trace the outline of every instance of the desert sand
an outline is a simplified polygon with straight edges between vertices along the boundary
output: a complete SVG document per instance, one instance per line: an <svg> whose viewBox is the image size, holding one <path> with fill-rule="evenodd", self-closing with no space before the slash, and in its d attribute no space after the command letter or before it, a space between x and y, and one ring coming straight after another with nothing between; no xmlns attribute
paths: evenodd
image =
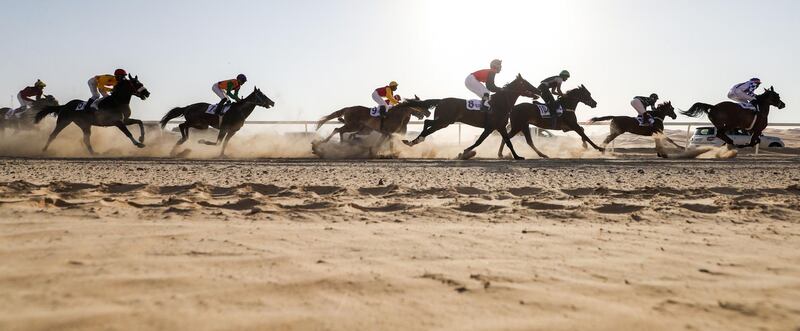
<svg viewBox="0 0 800 331"><path fill-rule="evenodd" d="M660 160L647 153L591 160L470 161L432 160L326 161L307 159L190 160L149 158L42 159L8 157L0 161L0 330L518 330L797 330L800 325L800 158L792 155L742 155L732 160Z"/></svg>

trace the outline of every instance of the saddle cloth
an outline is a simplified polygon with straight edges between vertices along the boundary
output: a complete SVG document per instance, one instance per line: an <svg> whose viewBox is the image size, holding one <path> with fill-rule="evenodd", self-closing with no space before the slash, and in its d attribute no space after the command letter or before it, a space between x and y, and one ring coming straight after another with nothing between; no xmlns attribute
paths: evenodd
<svg viewBox="0 0 800 331"><path fill-rule="evenodd" d="M480 111L482 106L482 100L478 99L475 99L471 100L467 100L466 102L466 106L467 110L472 111Z"/></svg>
<svg viewBox="0 0 800 331"><path fill-rule="evenodd" d="M551 118L550 113L548 107L544 104L536 102L534 102L534 105L538 107L540 114L541 118ZM563 107L559 106L559 107L557 111L558 116L560 116L564 113Z"/></svg>
<svg viewBox="0 0 800 331"><path fill-rule="evenodd" d="M382 106L378 106L370 109L370 115L373 117L381 117L381 112L380 110ZM388 113L389 110L393 108L393 106L389 105L387 106L386 107L386 112Z"/></svg>
<svg viewBox="0 0 800 331"><path fill-rule="evenodd" d="M90 109L97 110L98 110L98 106L99 102L104 98L100 98L96 100L89 99L88 101L84 101L78 104L78 105L75 110L78 111L82 111L87 110L87 105Z"/></svg>
<svg viewBox="0 0 800 331"><path fill-rule="evenodd" d="M640 126L650 126L656 122L652 116L648 122L645 122L642 116L643 115L640 115L636 117L636 118Z"/></svg>
<svg viewBox="0 0 800 331"><path fill-rule="evenodd" d="M207 114L215 115L216 113L215 111L217 107L217 104L210 104L206 111ZM230 109L232 105L231 104L227 104L223 109L221 113L223 115Z"/></svg>

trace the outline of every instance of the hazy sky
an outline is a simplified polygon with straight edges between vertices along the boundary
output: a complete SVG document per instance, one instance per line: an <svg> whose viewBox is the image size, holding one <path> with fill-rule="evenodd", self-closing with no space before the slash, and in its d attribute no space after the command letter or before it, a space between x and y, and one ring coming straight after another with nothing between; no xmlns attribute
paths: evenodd
<svg viewBox="0 0 800 331"><path fill-rule="evenodd" d="M730 86L755 76L776 87L789 107L773 113L772 122L800 122L800 114L793 105L800 100L799 60L800 0L658 0L490 0L423 0L391 1L377 0L207 1L203 0L121 1L1 0L0 33L3 55L0 65L0 106L8 106L16 92L40 78L48 83L47 92L55 95L61 102L90 96L86 82L91 75L111 72L118 66L138 75L152 93L150 100L133 102L134 118L159 119L168 109L201 101L217 102L210 88L213 83L245 72L250 79L243 92L246 96L257 85L278 104L267 112L260 108L251 119L270 120L311 120L345 106L372 104L370 95L375 88L396 79L400 84L399 95L427 98L470 97L462 81L470 72L487 67L492 58L504 59L504 72L497 77L501 85L520 73L533 83L568 68L573 74L566 88L585 83L599 103L598 109L578 108L579 118L613 114L634 114L629 104L631 97L656 92L684 110L697 101L712 103L723 101Z"/></svg>

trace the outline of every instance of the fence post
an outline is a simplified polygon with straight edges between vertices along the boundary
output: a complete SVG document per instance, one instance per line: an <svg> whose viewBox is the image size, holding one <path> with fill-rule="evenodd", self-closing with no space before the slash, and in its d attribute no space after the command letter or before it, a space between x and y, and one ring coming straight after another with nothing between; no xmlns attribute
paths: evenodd
<svg viewBox="0 0 800 331"><path fill-rule="evenodd" d="M691 124L687 125L687 136L686 140L685 147L688 147L691 141Z"/></svg>
<svg viewBox="0 0 800 331"><path fill-rule="evenodd" d="M308 123L306 123L304 124L305 132L306 133L308 133Z"/></svg>
<svg viewBox="0 0 800 331"><path fill-rule="evenodd" d="M458 143L460 147L461 145L461 138L462 128L462 124L460 123L458 123Z"/></svg>

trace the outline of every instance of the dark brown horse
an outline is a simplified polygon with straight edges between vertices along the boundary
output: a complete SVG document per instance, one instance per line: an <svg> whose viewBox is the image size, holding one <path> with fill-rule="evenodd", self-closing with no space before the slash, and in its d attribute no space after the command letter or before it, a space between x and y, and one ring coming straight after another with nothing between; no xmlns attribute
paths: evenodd
<svg viewBox="0 0 800 331"><path fill-rule="evenodd" d="M584 148L587 148L587 142L600 151L604 150L589 139L584 130L578 123L575 111L578 105L582 103L594 108L597 106L597 102L592 98L590 91L582 84L580 87L566 92L557 102L564 110L563 114L559 117L554 127L552 118L542 118L539 107L543 104L525 103L515 106L510 118L510 128L509 135L513 137L522 131L529 146L542 158L549 158L544 154L534 145L529 126L530 124L543 129L562 130L565 132L574 131L580 135L582 139ZM498 157L502 157L504 147L502 143L498 152Z"/></svg>
<svg viewBox="0 0 800 331"><path fill-rule="evenodd" d="M724 141L729 146L734 146L732 139L725 133L735 129L743 129L752 132L752 138L750 144L746 145L738 145L737 148L751 147L760 143L760 137L762 132L768 125L768 119L770 108L772 105L780 109L785 108L785 103L781 101L780 96L774 89L774 87L770 87L763 94L756 96L756 103L759 108L759 112L755 113L748 109L742 108L739 104L732 102L723 102L714 106L703 103L696 103L688 110L680 113L692 117L698 117L704 114L708 114L709 119L716 128L716 137Z"/></svg>
<svg viewBox="0 0 800 331"><path fill-rule="evenodd" d="M220 157L224 157L226 147L229 141L243 126L246 120L258 105L268 110L276 104L272 100L262 93L260 89L255 88L253 92L248 96L240 101L233 104L228 111L224 113L221 122L218 115L207 113L210 103L198 103L185 107L174 108L164 115L160 122L162 129L166 126L170 120L183 116L185 118L185 122L178 125L182 137L176 144L173 149L171 154L174 155L177 148L188 140L190 128L201 130L206 130L210 127L220 130L216 142L211 142L203 140L198 141L199 143L213 146L217 145L224 140L222 148L220 153Z"/></svg>
<svg viewBox="0 0 800 331"><path fill-rule="evenodd" d="M11 118L6 118L6 115L13 109L9 108L0 108L0 133L5 132L6 129L13 129L17 132L24 130L32 130L35 126L34 122L36 113L45 107L58 106L58 101L51 95L47 95L39 100L34 101L30 108L22 112L16 111Z"/></svg>
<svg viewBox="0 0 800 331"><path fill-rule="evenodd" d="M46 107L35 115L35 123L39 123L43 118L50 114L55 114L58 118L55 127L43 149L45 152L51 143L66 126L74 122L84 133L83 142L90 153L95 154L90 142L91 130L92 126L108 127L115 126L129 138L134 145L140 148L144 147L145 132L143 122L139 120L130 118L131 110L129 105L132 97L136 96L142 100L147 99L151 94L137 78L129 75L127 80L120 81L113 89L111 95L96 102L97 109L92 108L81 110L76 110L83 100L73 100L62 106ZM137 124L140 129L140 136L137 142L126 126Z"/></svg>
<svg viewBox="0 0 800 331"><path fill-rule="evenodd" d="M595 117L590 120L591 123L606 121L611 120L610 125L610 133L604 141L603 146L605 147L619 136L625 133L630 133L642 136L652 136L656 134L662 134L664 130L664 122L667 116L675 120L677 117L671 102L666 102L657 106L655 111L647 111L655 121L652 125L644 126L640 125L639 121L636 117L622 116L615 116ZM664 139L680 149L686 149L679 145L669 138L664 135ZM665 156L659 152L660 158Z"/></svg>
<svg viewBox="0 0 800 331"><path fill-rule="evenodd" d="M328 115L324 117L317 122L317 130L319 130L324 124L333 119L338 118L344 123L344 126L337 128L325 139L318 143L324 143L329 141L332 137L338 133L342 142L346 133L373 131L381 133L385 136L389 136L393 134L404 133L412 115L421 120L431 115L429 110L438 104L440 100L422 100L417 99L407 100L395 106L388 111L384 118L371 116L371 109L363 106L359 106L344 108Z"/></svg>
<svg viewBox="0 0 800 331"><path fill-rule="evenodd" d="M510 114L517 100L521 96L533 97L539 91L519 74L515 80L508 84L493 96L490 102L491 112L471 111L467 109L466 100L455 98L443 99L436 108L433 120L424 120L424 128L418 137L410 142L404 141L407 145L412 146L423 142L426 137L457 122L484 129L484 131L475 143L464 151L458 158L469 159L476 155L475 149L494 131L498 131L503 138L505 144L510 148L515 159L520 160L525 159L518 155L514 149L506 128Z"/></svg>

